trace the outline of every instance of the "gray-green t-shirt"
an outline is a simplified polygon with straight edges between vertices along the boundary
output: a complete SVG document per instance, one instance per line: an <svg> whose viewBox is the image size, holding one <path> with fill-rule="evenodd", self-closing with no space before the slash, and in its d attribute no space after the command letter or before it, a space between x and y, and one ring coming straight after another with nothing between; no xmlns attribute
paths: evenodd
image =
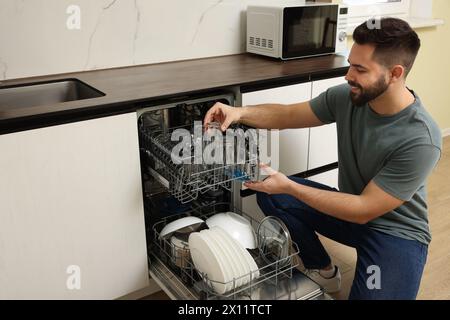
<svg viewBox="0 0 450 320"><path fill-rule="evenodd" d="M393 196L405 202L402 206L372 221L368 225L375 230L403 238L418 241L427 244L432 240L428 224L428 218L426 196L426 179L437 163L441 155L442 141L441 133L438 126L425 109L416 94L412 92L416 99L414 103L397 114L390 116L382 116L373 111L369 105L358 107L353 105L350 98L350 85L344 84L329 89L310 102L313 111L320 120L325 123L331 123L336 122L337 127L339 164L339 190L343 192L359 196L372 179L381 189Z"/></svg>

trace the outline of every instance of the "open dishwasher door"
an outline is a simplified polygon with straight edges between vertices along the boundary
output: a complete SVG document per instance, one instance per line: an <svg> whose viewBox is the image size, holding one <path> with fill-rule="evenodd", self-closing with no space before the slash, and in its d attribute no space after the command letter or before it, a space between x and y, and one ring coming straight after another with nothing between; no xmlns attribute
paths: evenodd
<svg viewBox="0 0 450 320"><path fill-rule="evenodd" d="M245 154L244 160L239 162L208 163L198 162L198 155L203 159L204 153L196 153L196 147L204 145L204 138L198 139L198 133L203 134L202 123L207 111L217 102L234 105L234 95L229 93L217 92L206 96L186 98L138 109L142 177L150 276L170 298L189 300L204 299L213 300L248 299L253 300L322 299L326 297L318 285L297 270L296 257L299 251L295 243L288 257L289 262L273 259L269 261L259 248L245 249L253 264L257 267L244 274L245 281L231 275L225 280L218 280L198 268L190 253L187 238L182 247L169 236L162 236L162 230L171 223L187 217L196 217L205 221L217 213L232 212L247 220L256 232L260 222L255 220L252 215L241 211L239 191L244 180L257 180L259 176L258 148L254 149L250 139L255 139L254 134L247 134L245 141L233 150L243 149ZM176 148L180 146L182 134L188 137L190 154L183 153L181 157L183 161L179 161L180 155ZM215 256L222 261L227 261L216 251ZM222 292L217 292L216 287L227 288ZM249 128L238 127L244 131Z"/></svg>

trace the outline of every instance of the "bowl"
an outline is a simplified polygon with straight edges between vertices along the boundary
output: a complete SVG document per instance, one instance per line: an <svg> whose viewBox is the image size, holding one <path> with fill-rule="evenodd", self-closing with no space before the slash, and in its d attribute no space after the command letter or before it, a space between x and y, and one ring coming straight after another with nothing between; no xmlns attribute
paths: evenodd
<svg viewBox="0 0 450 320"><path fill-rule="evenodd" d="M253 228L250 221L244 217L240 215L233 212L225 212L216 214L210 217L205 221L209 228L212 228L217 226L222 228L226 232L233 238L240 243L241 246L248 249L255 249L257 246L256 236Z"/></svg>
<svg viewBox="0 0 450 320"><path fill-rule="evenodd" d="M201 219L197 217L188 216L176 220L169 223L161 230L160 234L160 238L163 238L168 237L178 230L188 227L191 227L192 231L195 231L196 227L200 226L200 225L205 222Z"/></svg>
<svg viewBox="0 0 450 320"><path fill-rule="evenodd" d="M189 268L190 266L191 257L188 242L181 239L174 235L171 238L172 260L173 263L177 266L181 268Z"/></svg>

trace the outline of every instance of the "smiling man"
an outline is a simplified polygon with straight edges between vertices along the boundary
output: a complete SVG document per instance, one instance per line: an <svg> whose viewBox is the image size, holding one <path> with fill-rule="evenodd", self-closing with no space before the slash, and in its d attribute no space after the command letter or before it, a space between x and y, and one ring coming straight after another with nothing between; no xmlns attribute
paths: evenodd
<svg viewBox="0 0 450 320"><path fill-rule="evenodd" d="M278 129L313 127L336 122L339 146L339 190L303 179L285 176L281 173L273 171L265 181L247 183L248 187L257 191L258 204L266 215L275 215L282 219L289 228L292 236L299 246L301 258L309 276L331 293L340 289L340 275L317 236L316 232L343 244L356 248L357 260L355 276L350 294L350 299L416 299L431 239L427 216L426 179L440 158L442 141L439 128L425 109L417 94L406 87L405 83L420 48L420 39L407 23L399 19L385 18L380 21L381 29L370 29L367 23L360 25L354 32L353 37L355 42L349 56L350 67L346 77L348 84L331 88L316 98L308 102L289 105L270 104L239 108L234 108L218 103L206 115L205 122L220 121L224 131L231 123L238 122L259 128Z"/></svg>

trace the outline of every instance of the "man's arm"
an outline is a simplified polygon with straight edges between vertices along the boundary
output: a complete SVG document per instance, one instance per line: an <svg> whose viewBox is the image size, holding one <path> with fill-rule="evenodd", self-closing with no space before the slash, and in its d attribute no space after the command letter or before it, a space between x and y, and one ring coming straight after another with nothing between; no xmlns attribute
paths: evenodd
<svg viewBox="0 0 450 320"><path fill-rule="evenodd" d="M288 105L276 104L265 104L252 106L238 107L233 107L220 103L216 103L207 113L204 120L205 124L216 121L222 124L221 128L224 132L232 123L240 123L257 128L274 129L302 128L319 126L323 124L314 113L309 102Z"/></svg>
<svg viewBox="0 0 450 320"><path fill-rule="evenodd" d="M324 124L314 113L309 102L286 105L276 104L266 104L254 106L246 106L242 108L240 122L247 125L257 128L278 129L304 128L320 126Z"/></svg>
<svg viewBox="0 0 450 320"><path fill-rule="evenodd" d="M330 191L321 190L294 183L290 184L290 194L300 200L319 211L342 220L359 224L365 224L401 206L405 201L396 198L387 193L379 187L372 181L366 187L361 195L354 195Z"/></svg>

